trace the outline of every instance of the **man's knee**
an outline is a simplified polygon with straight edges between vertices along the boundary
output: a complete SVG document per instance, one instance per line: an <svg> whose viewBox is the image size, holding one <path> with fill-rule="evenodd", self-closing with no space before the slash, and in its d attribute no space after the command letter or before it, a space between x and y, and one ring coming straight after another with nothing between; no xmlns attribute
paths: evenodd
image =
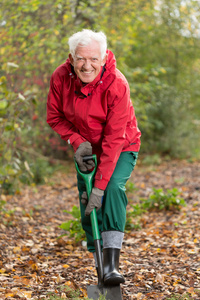
<svg viewBox="0 0 200 300"><path fill-rule="evenodd" d="M125 185L123 181L121 180L122 179L114 176L112 176L110 180L106 189L106 191L123 191L127 190L125 189Z"/></svg>

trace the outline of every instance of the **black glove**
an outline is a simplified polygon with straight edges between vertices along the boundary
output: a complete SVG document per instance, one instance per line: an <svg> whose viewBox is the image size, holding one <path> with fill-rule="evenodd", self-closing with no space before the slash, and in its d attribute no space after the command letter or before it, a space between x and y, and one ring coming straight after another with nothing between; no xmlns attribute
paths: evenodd
<svg viewBox="0 0 200 300"><path fill-rule="evenodd" d="M89 216L91 212L92 212L95 207L97 212L100 208L101 208L104 194L104 191L95 187L92 190L91 194L90 195L89 201L86 208L85 213L86 216Z"/></svg>
<svg viewBox="0 0 200 300"><path fill-rule="evenodd" d="M86 162L83 162L83 157L88 155L92 155L92 148L91 144L87 141L82 143L81 143L78 148L76 152L74 157L79 167L80 171L84 172L91 169L95 166L95 164L93 160L90 160Z"/></svg>

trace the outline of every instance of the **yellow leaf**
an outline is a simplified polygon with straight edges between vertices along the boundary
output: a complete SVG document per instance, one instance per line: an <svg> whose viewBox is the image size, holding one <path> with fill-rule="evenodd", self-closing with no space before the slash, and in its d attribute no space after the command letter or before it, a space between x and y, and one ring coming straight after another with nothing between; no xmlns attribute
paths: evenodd
<svg viewBox="0 0 200 300"><path fill-rule="evenodd" d="M160 71L164 74L168 73L167 72L164 68L160 68Z"/></svg>
<svg viewBox="0 0 200 300"><path fill-rule="evenodd" d="M19 253L21 250L21 248L19 247L14 247L13 249L13 253Z"/></svg>
<svg viewBox="0 0 200 300"><path fill-rule="evenodd" d="M6 196L2 194L1 197L1 198L3 201L7 201L7 200Z"/></svg>
<svg viewBox="0 0 200 300"><path fill-rule="evenodd" d="M181 190L182 188L182 191L187 191L188 189L188 187L182 186Z"/></svg>
<svg viewBox="0 0 200 300"><path fill-rule="evenodd" d="M68 268L70 266L66 264L62 266L64 267L62 268Z"/></svg>
<svg viewBox="0 0 200 300"><path fill-rule="evenodd" d="M5 294L6 299L7 298L9 297L13 297L16 296L12 293L9 293Z"/></svg>
<svg viewBox="0 0 200 300"><path fill-rule="evenodd" d="M6 269L2 268L1 270L0 268L0 273L2 273L2 274L6 272Z"/></svg>
<svg viewBox="0 0 200 300"><path fill-rule="evenodd" d="M87 291L84 289L80 288L81 291L84 297L87 297Z"/></svg>
<svg viewBox="0 0 200 300"><path fill-rule="evenodd" d="M25 48L27 44L25 41L24 41L21 46L21 48Z"/></svg>
<svg viewBox="0 0 200 300"><path fill-rule="evenodd" d="M143 294L142 293L138 293L137 296L137 300L143 299L142 298Z"/></svg>
<svg viewBox="0 0 200 300"><path fill-rule="evenodd" d="M27 298L29 299L32 298L32 291L23 291L23 295Z"/></svg>
<svg viewBox="0 0 200 300"><path fill-rule="evenodd" d="M54 31L55 35L59 35L59 31L55 29Z"/></svg>
<svg viewBox="0 0 200 300"><path fill-rule="evenodd" d="M63 18L63 23L66 24L69 17L67 16L69 15L64 15Z"/></svg>
<svg viewBox="0 0 200 300"><path fill-rule="evenodd" d="M55 62L55 58L51 58L50 61L51 64Z"/></svg>
<svg viewBox="0 0 200 300"><path fill-rule="evenodd" d="M38 269L38 267L36 263L35 263L31 265L31 268L33 271L37 271Z"/></svg>
<svg viewBox="0 0 200 300"><path fill-rule="evenodd" d="M198 241L196 237L194 240L194 243L198 243Z"/></svg>
<svg viewBox="0 0 200 300"><path fill-rule="evenodd" d="M62 278L59 274L56 279L56 283L58 283L62 282Z"/></svg>
<svg viewBox="0 0 200 300"><path fill-rule="evenodd" d="M74 282L68 281L67 280L64 284L73 289L75 289L75 287L73 283Z"/></svg>
<svg viewBox="0 0 200 300"><path fill-rule="evenodd" d="M31 259L28 263L28 264L33 271L37 271L38 269L38 265L32 260Z"/></svg>
<svg viewBox="0 0 200 300"><path fill-rule="evenodd" d="M3 55L5 53L6 49L5 48L1 48L0 51L1 55Z"/></svg>

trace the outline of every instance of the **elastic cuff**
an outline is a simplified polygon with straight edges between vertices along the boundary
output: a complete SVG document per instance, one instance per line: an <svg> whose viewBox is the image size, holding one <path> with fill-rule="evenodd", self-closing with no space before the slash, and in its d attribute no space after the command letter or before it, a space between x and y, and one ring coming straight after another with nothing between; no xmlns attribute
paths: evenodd
<svg viewBox="0 0 200 300"><path fill-rule="evenodd" d="M77 137L79 138L75 139L72 143L70 139L70 142L71 144L75 152L76 152L76 151L80 145L82 143L87 141L83 138L81 137Z"/></svg>
<svg viewBox="0 0 200 300"><path fill-rule="evenodd" d="M124 236L124 233L120 231L105 231L101 233L102 238L103 242L103 249L108 248L114 248L121 249L122 247L123 240Z"/></svg>
<svg viewBox="0 0 200 300"><path fill-rule="evenodd" d="M104 191L98 188L94 187L92 190L92 193L98 196L104 196Z"/></svg>

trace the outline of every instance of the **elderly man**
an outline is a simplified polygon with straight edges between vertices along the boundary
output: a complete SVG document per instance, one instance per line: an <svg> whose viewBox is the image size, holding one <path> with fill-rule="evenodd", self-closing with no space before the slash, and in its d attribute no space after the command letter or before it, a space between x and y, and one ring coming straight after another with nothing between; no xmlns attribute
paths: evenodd
<svg viewBox="0 0 200 300"><path fill-rule="evenodd" d="M141 134L138 128L133 106L130 97L129 85L123 74L117 69L114 54L107 49L107 43L105 34L85 29L76 33L69 38L69 45L70 51L69 58L55 70L51 78L47 104L47 122L62 138L71 144L75 152L75 158L81 171L90 170L93 166L93 161L83 162L83 156L87 155L96 154L98 161L93 188L89 200L87 199L85 183L78 175L78 187L79 191L82 225L86 233L88 250L94 253L95 259L95 251L89 214L96 207L102 240L104 277L104 284L114 285L124 283L124 278L119 272L119 260L124 234L126 215L127 198L125 192L125 185L133 170L136 163L140 146L140 138Z"/></svg>

